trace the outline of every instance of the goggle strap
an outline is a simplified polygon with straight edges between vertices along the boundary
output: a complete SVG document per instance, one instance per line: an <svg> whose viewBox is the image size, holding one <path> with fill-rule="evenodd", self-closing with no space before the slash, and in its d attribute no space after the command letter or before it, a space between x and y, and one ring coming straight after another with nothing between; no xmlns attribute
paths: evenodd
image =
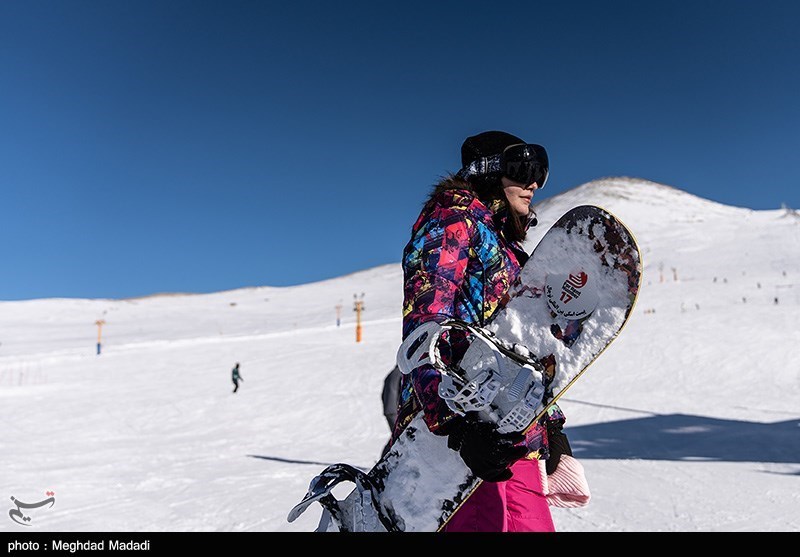
<svg viewBox="0 0 800 557"><path fill-rule="evenodd" d="M490 157L482 157L472 162L468 165L459 170L456 176L463 179L475 175L481 175L502 172L501 161L501 155L494 155Z"/></svg>

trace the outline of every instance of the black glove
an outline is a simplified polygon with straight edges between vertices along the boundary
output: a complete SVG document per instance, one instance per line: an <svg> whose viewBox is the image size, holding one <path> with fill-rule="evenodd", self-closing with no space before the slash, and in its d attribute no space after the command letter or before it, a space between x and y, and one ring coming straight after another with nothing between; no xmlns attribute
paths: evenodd
<svg viewBox="0 0 800 557"><path fill-rule="evenodd" d="M567 437L563 432L563 420L555 420L553 421L548 421L546 425L548 438L549 450L549 456L545 464L547 476L554 473L560 461L562 455L572 456L572 452Z"/></svg>
<svg viewBox="0 0 800 557"><path fill-rule="evenodd" d="M465 463L476 476L485 481L492 482L506 481L512 477L512 473L509 468L513 463L526 455L529 449L525 446L515 446L526 438L523 433L511 433L499 434L494 423L479 421L474 413L467 413L465 417L460 417L453 424L452 429L448 437L448 447L459 452Z"/></svg>

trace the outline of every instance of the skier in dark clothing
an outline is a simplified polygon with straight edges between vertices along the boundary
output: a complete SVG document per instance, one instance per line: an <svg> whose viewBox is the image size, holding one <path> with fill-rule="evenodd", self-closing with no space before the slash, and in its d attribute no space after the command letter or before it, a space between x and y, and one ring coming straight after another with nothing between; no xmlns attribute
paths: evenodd
<svg viewBox="0 0 800 557"><path fill-rule="evenodd" d="M232 393L236 393L239 387L239 380L244 381L239 372L240 364L237 362L234 367L232 371L232 380L235 387Z"/></svg>

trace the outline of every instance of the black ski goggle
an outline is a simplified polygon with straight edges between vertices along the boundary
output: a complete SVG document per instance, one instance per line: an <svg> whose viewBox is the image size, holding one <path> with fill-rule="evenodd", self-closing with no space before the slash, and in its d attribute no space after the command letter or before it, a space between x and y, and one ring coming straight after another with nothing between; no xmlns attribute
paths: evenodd
<svg viewBox="0 0 800 557"><path fill-rule="evenodd" d="M549 161L545 148L537 144L517 144L506 147L501 155L500 162L503 175L514 182L527 185L537 182L539 189L543 188L548 177L549 171Z"/></svg>

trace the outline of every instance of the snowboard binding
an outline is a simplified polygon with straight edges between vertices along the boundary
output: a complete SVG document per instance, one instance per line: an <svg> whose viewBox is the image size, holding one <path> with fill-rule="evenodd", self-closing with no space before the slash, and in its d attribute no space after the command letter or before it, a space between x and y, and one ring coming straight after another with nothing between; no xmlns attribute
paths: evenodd
<svg viewBox="0 0 800 557"><path fill-rule="evenodd" d="M397 355L397 362L402 374L408 374L425 365L432 365L441 375L438 393L451 410L461 415L476 411L484 420L496 423L500 433L524 430L536 415L547 395L549 382L546 376L544 365L524 346L499 339L492 332L457 319L447 319L441 322L427 322L414 329L401 345ZM458 365L448 364L441 358L440 344L446 331L463 331L472 341Z"/></svg>
<svg viewBox="0 0 800 557"><path fill-rule="evenodd" d="M322 520L319 528L323 531L328 529L329 523L333 523L339 532L376 531L379 524L388 532L399 531L393 520L383 512L377 502L376 496L378 492L369 476L361 470L351 465L339 463L329 466L313 479L305 496L289 513L287 521L292 522L304 512L313 502L319 502L324 508ZM331 492L342 481L350 481L355 484L360 503L350 508L358 511L358 516L354 516L342 509L338 501Z"/></svg>

